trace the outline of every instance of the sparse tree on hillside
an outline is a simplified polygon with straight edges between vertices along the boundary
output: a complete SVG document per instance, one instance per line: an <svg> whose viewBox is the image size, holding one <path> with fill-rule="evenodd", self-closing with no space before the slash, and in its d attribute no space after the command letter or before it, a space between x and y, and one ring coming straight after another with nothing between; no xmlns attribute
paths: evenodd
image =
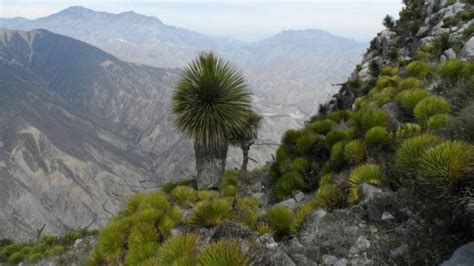
<svg viewBox="0 0 474 266"><path fill-rule="evenodd" d="M386 15L383 21L383 25L388 29L393 29L395 27L395 23L394 19L390 15Z"/></svg>
<svg viewBox="0 0 474 266"><path fill-rule="evenodd" d="M250 148L255 142L262 117L250 110L247 115L245 121L245 125L242 131L238 132L232 137L231 142L232 144L241 148L243 155L243 159L240 171L243 173L247 171L247 169L249 158L249 152Z"/></svg>
<svg viewBox="0 0 474 266"><path fill-rule="evenodd" d="M245 128L247 114L250 110L250 94L247 90L245 80L238 67L212 53L203 53L185 68L172 98L172 111L175 117L175 122L177 129L190 138L194 138L194 142L197 176L197 189L212 188L217 188L224 173L228 147L231 137Z"/></svg>

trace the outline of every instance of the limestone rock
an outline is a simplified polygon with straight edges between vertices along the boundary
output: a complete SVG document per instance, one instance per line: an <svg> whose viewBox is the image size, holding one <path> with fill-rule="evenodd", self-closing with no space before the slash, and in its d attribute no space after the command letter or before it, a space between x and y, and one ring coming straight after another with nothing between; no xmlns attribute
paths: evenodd
<svg viewBox="0 0 474 266"><path fill-rule="evenodd" d="M474 242L470 242L470 243L464 245L457 249L450 258L442 263L441 266L472 266L474 261Z"/></svg>

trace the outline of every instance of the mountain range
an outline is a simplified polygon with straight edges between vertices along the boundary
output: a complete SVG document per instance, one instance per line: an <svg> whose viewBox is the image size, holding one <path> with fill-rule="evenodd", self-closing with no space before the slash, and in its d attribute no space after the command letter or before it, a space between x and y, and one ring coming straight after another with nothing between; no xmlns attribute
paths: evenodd
<svg viewBox="0 0 474 266"><path fill-rule="evenodd" d="M28 239L45 224L45 234L60 232L74 228L99 227L114 213L118 211L129 196L155 187L172 178L188 178L193 174L192 143L176 132L169 109L171 93L179 76L180 68L202 50L214 50L242 67L254 96L254 108L264 116L259 136L259 143L279 143L281 136L287 129L301 126L305 118L333 93L338 89L330 85L344 80L359 58L364 45L319 30L285 31L260 42L247 44L231 39L217 38L163 24L159 19L130 12L115 14L94 11L80 7L73 7L47 17L31 20L21 18L0 19L0 26L8 29L0 29L0 77L0 179L2 183L0 224L2 228L0 236L17 239ZM261 164L270 159L275 145L260 145L251 151L251 157ZM230 150L229 167L240 164L240 152L235 148Z"/></svg>

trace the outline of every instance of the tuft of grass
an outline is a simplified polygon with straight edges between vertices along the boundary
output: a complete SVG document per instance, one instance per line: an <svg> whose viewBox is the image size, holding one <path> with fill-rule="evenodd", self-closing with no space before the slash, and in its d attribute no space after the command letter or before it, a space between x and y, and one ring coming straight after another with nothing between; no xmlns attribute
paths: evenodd
<svg viewBox="0 0 474 266"><path fill-rule="evenodd" d="M406 111L410 113L412 113L417 104L422 100L432 95L431 94L430 92L424 89L416 88L417 89L413 89L405 90L401 92L395 97L395 101Z"/></svg>
<svg viewBox="0 0 474 266"><path fill-rule="evenodd" d="M203 201L212 199L217 198L219 197L219 193L216 191L203 190L199 190L197 193L197 194L199 201Z"/></svg>
<svg viewBox="0 0 474 266"><path fill-rule="evenodd" d="M334 144L340 141L347 139L347 135L346 132L342 131L335 130L328 133L325 140L325 145L328 150L331 150Z"/></svg>
<svg viewBox="0 0 474 266"><path fill-rule="evenodd" d="M35 253L30 255L29 255L27 259L27 262L32 264L37 263L42 260L43 256L42 253Z"/></svg>
<svg viewBox="0 0 474 266"><path fill-rule="evenodd" d="M280 200L286 199L287 197L291 196L294 191L301 190L305 187L305 185L303 177L298 173L293 171L294 172L291 172L287 173L277 180L276 184L274 189L276 197Z"/></svg>
<svg viewBox="0 0 474 266"><path fill-rule="evenodd" d="M257 225L257 230L260 236L261 236L265 234L273 235L275 232L273 228L269 225L265 223L261 223Z"/></svg>
<svg viewBox="0 0 474 266"><path fill-rule="evenodd" d="M340 141L333 145L332 149L331 150L330 158L329 162L330 166L333 170L337 170L343 166L345 162L344 155L344 151L346 143L345 141Z"/></svg>
<svg viewBox="0 0 474 266"><path fill-rule="evenodd" d="M411 138L419 135L422 133L422 129L421 126L415 123L405 123L407 124L403 124L397 131L396 136L399 141L403 141L409 138Z"/></svg>
<svg viewBox="0 0 474 266"><path fill-rule="evenodd" d="M417 173L420 157L426 150L440 142L440 137L428 134L424 134L411 138L407 139L403 142L401 146L397 152L396 159L396 165L399 169L407 174L413 175Z"/></svg>
<svg viewBox="0 0 474 266"><path fill-rule="evenodd" d="M369 146L386 146L390 144L392 140L392 135L386 128L382 127L374 127L367 131L367 132L365 136L365 143Z"/></svg>
<svg viewBox="0 0 474 266"><path fill-rule="evenodd" d="M250 259L237 242L229 240L223 240L211 244L206 247L198 257L198 264L204 266L220 266L224 265L229 266L245 266L250 265Z"/></svg>
<svg viewBox="0 0 474 266"><path fill-rule="evenodd" d="M166 193L169 194L177 185L177 184L170 182L165 183L161 188L161 191ZM138 195L140 195L139 193Z"/></svg>
<svg viewBox="0 0 474 266"><path fill-rule="evenodd" d="M357 164L363 160L364 160L366 152L366 148L364 144L361 140L352 140L345 145L344 150L344 160L349 163L352 164Z"/></svg>
<svg viewBox="0 0 474 266"><path fill-rule="evenodd" d="M170 193L175 201L180 205L183 206L189 206L189 205L194 203L198 200L197 193L193 188L186 186L177 186Z"/></svg>
<svg viewBox="0 0 474 266"><path fill-rule="evenodd" d="M431 96L422 100L418 103L414 109L414 115L418 122L425 124L429 118L434 115L441 114L449 114L451 111L451 106L449 102L441 97L435 96Z"/></svg>
<svg viewBox="0 0 474 266"><path fill-rule="evenodd" d="M202 202L197 205L194 209L190 219L190 223L197 226L210 227L214 226L220 223L224 220L230 217L232 210L232 202L226 199L216 199Z"/></svg>
<svg viewBox="0 0 474 266"><path fill-rule="evenodd" d="M287 145L280 145L276 152L276 158L277 162L281 163L289 159L290 149Z"/></svg>
<svg viewBox="0 0 474 266"><path fill-rule="evenodd" d="M159 240L158 239L159 234L158 233L156 229L153 225L146 223L139 223L132 228L129 235L128 236L128 247L131 248L136 248L138 249L144 245L150 243L154 243Z"/></svg>
<svg viewBox="0 0 474 266"><path fill-rule="evenodd" d="M126 241L127 230L126 226L118 221L113 221L106 226L102 231L100 235L100 239L98 245L98 250L103 257L109 261L118 261L124 254L123 246L124 248Z"/></svg>
<svg viewBox="0 0 474 266"><path fill-rule="evenodd" d="M444 79L452 81L456 81L463 77L464 68L465 64L463 61L459 60L448 60L442 64L440 68L440 75L442 79Z"/></svg>
<svg viewBox="0 0 474 266"><path fill-rule="evenodd" d="M371 108L367 109L362 109L356 112L352 117L352 122L359 132L364 132L369 129L376 126L386 127L388 124L388 116L386 112L379 108Z"/></svg>
<svg viewBox="0 0 474 266"><path fill-rule="evenodd" d="M9 256L8 262L14 264L18 264L22 262L26 259L26 257L23 253L19 252L16 252Z"/></svg>
<svg viewBox="0 0 474 266"><path fill-rule="evenodd" d="M424 79L430 72L430 67L425 63L421 61L414 61L409 64L406 67L407 74L411 77L419 78L420 79Z"/></svg>
<svg viewBox="0 0 474 266"><path fill-rule="evenodd" d="M237 195L240 187L239 175L239 171L237 170L227 170L223 178L221 186L221 193L225 196L229 197L233 197Z"/></svg>
<svg viewBox="0 0 474 266"><path fill-rule="evenodd" d="M333 120L329 119L324 119L326 120L315 121L308 125L308 128L313 131L319 134L326 135L332 128L336 123Z"/></svg>
<svg viewBox="0 0 474 266"><path fill-rule="evenodd" d="M335 111L329 114L328 118L334 121L334 122L339 123L345 121L349 119L351 115L351 113L350 111L342 110L338 110L340 111Z"/></svg>
<svg viewBox="0 0 474 266"><path fill-rule="evenodd" d="M298 139L296 143L296 147L298 152L302 154L312 151L314 148L314 147L318 140L318 136L315 134L311 133L307 133L298 138Z"/></svg>
<svg viewBox="0 0 474 266"><path fill-rule="evenodd" d="M293 211L286 207L280 206L276 206L267 210L267 211L264 217L265 222L269 224L275 231L279 235L285 235L291 233L291 226L293 221L294 215Z"/></svg>
<svg viewBox="0 0 474 266"><path fill-rule="evenodd" d="M404 79L399 83L398 88L403 91L404 90L406 90L420 88L421 84L421 81L418 79L414 77L409 77L405 79Z"/></svg>
<svg viewBox="0 0 474 266"><path fill-rule="evenodd" d="M282 139L282 144L290 145L294 145L299 138L305 134L306 133L302 130L290 130L286 131Z"/></svg>
<svg viewBox="0 0 474 266"><path fill-rule="evenodd" d="M292 170L303 174L308 172L310 170L311 166L311 161L303 157L299 157L297 158L296 158L292 161L291 166Z"/></svg>
<svg viewBox="0 0 474 266"><path fill-rule="evenodd" d="M147 242L149 243L145 243L138 246L133 246L129 248L126 259L126 265L141 265L147 261L148 260L157 256L157 253L158 247L157 243L151 242Z"/></svg>
<svg viewBox="0 0 474 266"><path fill-rule="evenodd" d="M472 168L474 164L474 148L469 144L458 141L447 141L427 150L421 157L419 161L420 177L422 180L430 184L445 186L450 186L463 182L469 173L472 173Z"/></svg>
<svg viewBox="0 0 474 266"><path fill-rule="evenodd" d="M396 67L387 67L389 66L382 68L381 74L383 75L390 76L394 76L398 74L399 69Z"/></svg>
<svg viewBox="0 0 474 266"><path fill-rule="evenodd" d="M383 174L379 166L374 164L366 164L358 167L353 170L352 171L348 179L348 183L350 187L350 192L349 203L353 204L358 202L360 200L359 189L360 185L364 183L375 185L381 185L384 179Z"/></svg>
<svg viewBox="0 0 474 266"><path fill-rule="evenodd" d="M340 207L344 204L344 195L341 189L337 186L333 184L326 184L319 187L315 195L316 199L317 202L320 207L330 210Z"/></svg>
<svg viewBox="0 0 474 266"><path fill-rule="evenodd" d="M444 129L447 125L453 121L453 117L451 115L447 114L439 114L431 116L427 122L427 128L430 130L437 131L435 130L440 130Z"/></svg>
<svg viewBox="0 0 474 266"><path fill-rule="evenodd" d="M307 219L312 212L314 211L315 207L313 202L306 202L297 210L292 220L292 223L290 229L293 234L297 233L301 228L303 224Z"/></svg>
<svg viewBox="0 0 474 266"><path fill-rule="evenodd" d="M167 240L162 244L158 250L158 259L161 265L178 265L183 266L187 265L191 266L196 265L196 261L202 241L198 235L190 234L185 235L176 236Z"/></svg>
<svg viewBox="0 0 474 266"><path fill-rule="evenodd" d="M154 209L160 211L165 212L170 208L170 204L167 198L167 194L166 194L162 192L154 192L147 194L143 200L139 203L138 210Z"/></svg>

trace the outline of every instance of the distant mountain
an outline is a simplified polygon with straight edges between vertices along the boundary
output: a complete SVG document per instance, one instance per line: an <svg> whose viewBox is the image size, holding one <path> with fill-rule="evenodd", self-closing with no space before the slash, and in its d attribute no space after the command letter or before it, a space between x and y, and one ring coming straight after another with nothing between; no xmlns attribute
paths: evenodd
<svg viewBox="0 0 474 266"><path fill-rule="evenodd" d="M346 81L350 72L360 60L366 45L319 30L306 30L284 31L264 40L249 45L235 40L212 37L192 31L164 24L158 18L141 15L131 11L117 14L98 12L82 7L71 7L55 14L34 20L27 20L19 18L11 19L0 19L0 26L23 30L42 28L87 42L128 61L162 67L182 67L195 57L202 50L213 50L241 65L255 94L261 99L263 110L268 105L283 105L306 116L315 112L320 104L339 89L330 85Z"/></svg>

